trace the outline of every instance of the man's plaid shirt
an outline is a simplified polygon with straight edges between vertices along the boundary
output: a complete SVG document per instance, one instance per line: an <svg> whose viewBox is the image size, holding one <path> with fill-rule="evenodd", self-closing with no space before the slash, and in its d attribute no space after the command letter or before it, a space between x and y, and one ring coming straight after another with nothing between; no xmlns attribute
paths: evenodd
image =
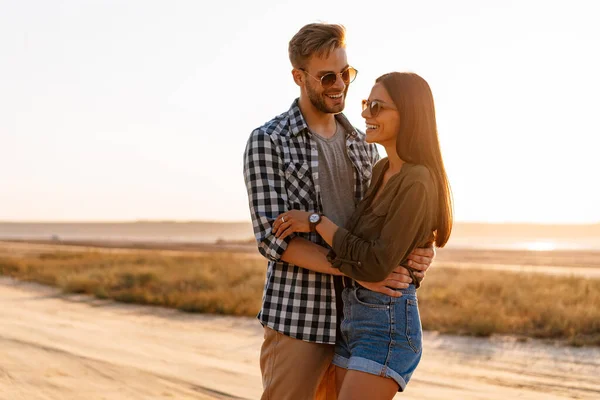
<svg viewBox="0 0 600 400"><path fill-rule="evenodd" d="M318 175L318 155L317 146L301 113L296 99L289 110L253 131L248 141L244 156L244 173L254 231L260 253L269 260L261 310L257 316L262 324L291 337L311 342L334 344L336 339L336 302L333 276L315 272L281 261L281 257L291 239L297 235L323 246L328 246L316 233L296 233L281 241L272 234L271 226L277 216L292 209L314 212L323 211ZM336 118L346 130L346 145L349 157L354 167L355 187L355 198L347 200L359 203L370 183L372 167L380 157L375 146L367 144L362 133L354 129L343 114L338 114Z"/></svg>

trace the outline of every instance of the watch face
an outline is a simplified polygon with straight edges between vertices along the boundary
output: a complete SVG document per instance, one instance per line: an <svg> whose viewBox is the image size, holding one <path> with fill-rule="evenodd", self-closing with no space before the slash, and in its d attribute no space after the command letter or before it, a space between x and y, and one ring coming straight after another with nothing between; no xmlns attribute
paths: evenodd
<svg viewBox="0 0 600 400"><path fill-rule="evenodd" d="M318 214L314 214L310 215L309 219L311 223L315 223L319 221L320 217Z"/></svg>

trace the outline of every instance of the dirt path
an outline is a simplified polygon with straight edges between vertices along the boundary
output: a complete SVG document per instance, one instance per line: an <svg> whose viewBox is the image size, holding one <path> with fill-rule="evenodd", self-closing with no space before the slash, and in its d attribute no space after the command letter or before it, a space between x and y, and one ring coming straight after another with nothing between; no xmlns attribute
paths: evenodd
<svg viewBox="0 0 600 400"><path fill-rule="evenodd" d="M0 400L48 400L103 399L107 400L170 399L259 399L261 390L258 357L261 340L261 327L254 318L222 317L182 313L174 310L101 301L85 296L63 296L56 289L0 278ZM425 338L425 355L405 394L396 397L406 399L535 399L600 398L600 349L577 349L530 343L521 343L508 339L475 339L439 336L428 332Z"/></svg>

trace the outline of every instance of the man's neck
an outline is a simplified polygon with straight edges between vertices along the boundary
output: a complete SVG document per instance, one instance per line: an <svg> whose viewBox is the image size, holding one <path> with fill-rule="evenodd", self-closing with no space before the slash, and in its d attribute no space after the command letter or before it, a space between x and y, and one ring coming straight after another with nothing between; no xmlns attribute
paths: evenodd
<svg viewBox="0 0 600 400"><path fill-rule="evenodd" d="M324 113L316 108L307 97L303 97L301 96L299 100L299 107L307 124L310 131L317 134L322 137L326 138L330 138L335 135L337 128L335 118L335 114L329 113Z"/></svg>

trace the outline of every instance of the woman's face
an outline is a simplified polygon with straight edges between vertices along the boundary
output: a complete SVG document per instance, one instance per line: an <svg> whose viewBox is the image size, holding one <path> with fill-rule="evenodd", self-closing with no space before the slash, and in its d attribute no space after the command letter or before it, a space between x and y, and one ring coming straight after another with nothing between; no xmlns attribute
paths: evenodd
<svg viewBox="0 0 600 400"><path fill-rule="evenodd" d="M372 89L369 97L367 106L363 111L361 115L365 119L366 125L366 141L369 143L378 143L385 147L395 145L400 124L400 116L391 98L382 84L376 83ZM371 111L376 111L377 107L379 110L375 116ZM374 105L374 102L379 104Z"/></svg>

